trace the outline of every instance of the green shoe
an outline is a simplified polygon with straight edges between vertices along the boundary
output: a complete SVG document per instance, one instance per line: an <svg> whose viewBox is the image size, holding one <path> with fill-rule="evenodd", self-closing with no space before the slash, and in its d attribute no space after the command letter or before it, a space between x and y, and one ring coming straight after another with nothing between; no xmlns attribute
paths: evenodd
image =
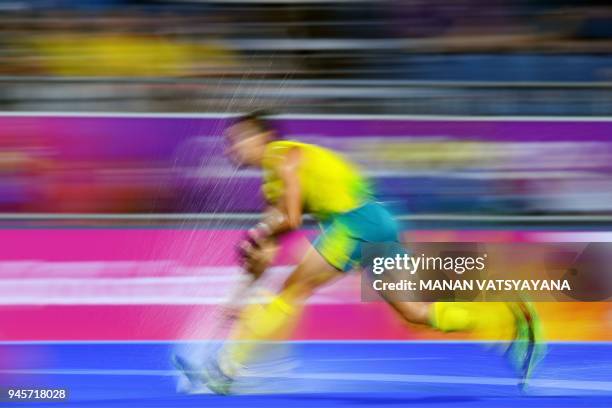
<svg viewBox="0 0 612 408"><path fill-rule="evenodd" d="M227 375L220 369L218 361L216 359L212 359L206 366L203 373L204 377L204 382L207 387L212 391L217 394L223 395L227 395L231 393L231 388L235 380Z"/></svg>
<svg viewBox="0 0 612 408"><path fill-rule="evenodd" d="M546 345L543 341L542 328L540 320L535 307L529 302L518 302L509 304L514 315L516 327L515 337L507 352L507 356L512 364L518 372L520 377L519 382L519 387L524 390L528 381L531 377L535 368L544 357L546 352Z"/></svg>

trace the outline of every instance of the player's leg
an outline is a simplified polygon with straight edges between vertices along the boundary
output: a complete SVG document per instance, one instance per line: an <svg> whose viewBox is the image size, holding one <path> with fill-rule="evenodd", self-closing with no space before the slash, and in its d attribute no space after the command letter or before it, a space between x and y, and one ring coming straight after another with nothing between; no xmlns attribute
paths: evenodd
<svg viewBox="0 0 612 408"><path fill-rule="evenodd" d="M482 339L513 341L508 354L511 361L518 369L524 381L531 373L534 366L544 353L541 338L539 320L535 309L525 302L512 303L508 302L402 302L391 299L385 299L403 320L408 323L428 326L443 332L470 332ZM386 247L400 251L404 250L399 243L399 229L392 216L385 208L377 204L371 204L358 211L355 231L359 231L363 240L372 243L396 242L398 246L390 245ZM373 224L376 228L370 228Z"/></svg>
<svg viewBox="0 0 612 408"><path fill-rule="evenodd" d="M508 303L515 317L516 327L515 338L508 349L506 355L510 361L521 375L520 387L524 388L532 374L534 369L545 356L547 347L545 342L541 324L536 308L531 302L524 301Z"/></svg>
<svg viewBox="0 0 612 408"><path fill-rule="evenodd" d="M228 343L220 351L217 363L209 377L214 377L212 386L209 378L209 387L218 392L227 393L232 379L239 375L241 370L255 355L261 342L286 338L292 331L299 319L305 301L320 287L334 280L343 276L342 272L327 262L317 250L311 248L301 262L286 280L280 293L265 304L257 304L246 306L233 328Z"/></svg>
<svg viewBox="0 0 612 408"><path fill-rule="evenodd" d="M506 354L509 360L519 373L520 377L519 386L524 387L532 374L534 368L545 355L546 350L538 315L534 306L527 302L436 302L432 303L387 301L404 321L412 324L425 325L444 332L469 332L475 335L480 339L511 341Z"/></svg>
<svg viewBox="0 0 612 408"><path fill-rule="evenodd" d="M430 325L431 303L425 302L403 302L388 300L386 300L387 302L400 318L407 323L419 325Z"/></svg>
<svg viewBox="0 0 612 408"><path fill-rule="evenodd" d="M380 292L381 296L393 309L402 320L407 323L427 326L443 332L469 332L481 339L492 340L510 340L525 339L529 337L529 333L536 334L541 331L535 329L539 324L536 310L525 302L418 302L400 301L394 298L392 293Z"/></svg>
<svg viewBox="0 0 612 408"><path fill-rule="evenodd" d="M393 308L404 321L413 324L425 325L444 332L451 332L462 331L467 332L477 331L481 334L488 333L501 338L511 336L514 330L515 317L510 305L505 302L435 302L431 303L425 302L403 302L388 300L389 305Z"/></svg>

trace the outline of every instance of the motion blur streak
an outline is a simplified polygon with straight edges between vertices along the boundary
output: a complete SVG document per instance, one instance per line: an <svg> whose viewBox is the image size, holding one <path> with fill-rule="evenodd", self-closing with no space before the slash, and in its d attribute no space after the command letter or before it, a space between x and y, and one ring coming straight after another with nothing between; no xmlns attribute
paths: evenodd
<svg viewBox="0 0 612 408"><path fill-rule="evenodd" d="M255 223L263 206L260 172L234 169L225 157L224 130L235 114L262 108L272 111L271 123L281 136L331 148L357 163L376 188L376 199L385 202L401 222L405 242L493 242L497 243L612 242L612 7L603 1L498 0L216 0L0 0L0 393L8 387L68 387L67 407L245 407L431 406L492 407L612 407L612 308L605 302L538 303L549 346L548 356L536 370L526 393L518 390L514 371L496 353L483 351L487 339L445 334L401 324L385 304L360 302L360 277L355 274L318 292L305 307L303 318L289 341L291 356L256 368L239 388L242 396L183 395L170 359L173 352L191 349L210 354L227 334L220 306L229 296L241 273L234 246ZM275 290L300 259L307 241L317 234L309 219L302 229L283 238L281 252L262 285ZM37 407L58 406L58 402L38 402Z"/></svg>

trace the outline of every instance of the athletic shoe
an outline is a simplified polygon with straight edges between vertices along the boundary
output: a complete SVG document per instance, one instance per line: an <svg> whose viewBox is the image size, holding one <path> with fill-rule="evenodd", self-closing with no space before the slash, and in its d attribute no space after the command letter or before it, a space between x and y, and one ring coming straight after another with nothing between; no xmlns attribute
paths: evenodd
<svg viewBox="0 0 612 408"><path fill-rule="evenodd" d="M543 341L541 322L536 310L530 302L523 301L511 303L510 306L515 318L515 337L507 351L507 356L512 364L519 373L519 387L524 390L528 381L531 377L534 369L544 357L546 350L546 345Z"/></svg>

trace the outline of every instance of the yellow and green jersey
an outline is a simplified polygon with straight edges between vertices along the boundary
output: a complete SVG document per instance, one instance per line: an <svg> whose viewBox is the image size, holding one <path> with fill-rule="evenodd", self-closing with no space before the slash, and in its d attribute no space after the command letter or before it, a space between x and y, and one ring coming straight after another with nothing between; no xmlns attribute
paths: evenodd
<svg viewBox="0 0 612 408"><path fill-rule="evenodd" d="M274 141L267 145L262 163L264 183L262 188L266 200L271 203L276 203L284 193L285 187L278 174L277 170L291 149L300 148L301 158L298 174L302 197L303 211L312 215L319 221L323 221L334 215L349 212L363 205L371 199L372 195L370 185L355 166L338 154L328 149L313 145L294 141Z"/></svg>

